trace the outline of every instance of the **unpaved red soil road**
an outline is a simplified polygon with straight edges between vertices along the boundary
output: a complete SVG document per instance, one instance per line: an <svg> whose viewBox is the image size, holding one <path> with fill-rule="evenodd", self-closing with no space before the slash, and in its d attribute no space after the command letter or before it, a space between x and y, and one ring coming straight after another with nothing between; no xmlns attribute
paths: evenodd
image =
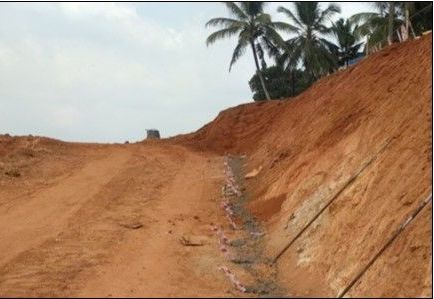
<svg viewBox="0 0 434 299"><path fill-rule="evenodd" d="M53 161L62 161L63 165L56 165L58 169L71 166L71 173L59 176L55 170L43 177L34 178L28 173L16 178L3 177L0 207L0 224L3 228L0 232L0 296L105 296L222 296L235 295L230 284L217 268L226 261L218 250L217 240L210 228L210 223L222 223L224 219L218 204L223 178L223 163L220 157L192 152L183 147L166 144L148 144L117 146L70 145L72 152L50 152L51 145L42 144L34 149L34 157L8 156L2 166L19 169L23 159L28 159L29 166L48 168L50 159L45 159L43 163L36 163L44 148ZM184 235L197 237L204 241L204 246L183 246L178 240ZM17 200L17 181L24 186L24 193Z"/></svg>

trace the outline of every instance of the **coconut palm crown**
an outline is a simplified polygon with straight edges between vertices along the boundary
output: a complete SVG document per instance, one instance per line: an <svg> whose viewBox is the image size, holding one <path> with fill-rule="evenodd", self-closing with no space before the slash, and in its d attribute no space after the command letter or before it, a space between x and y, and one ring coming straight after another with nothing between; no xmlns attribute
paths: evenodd
<svg viewBox="0 0 434 299"><path fill-rule="evenodd" d="M368 51L372 48L380 48L387 44L391 44L396 38L394 30L404 23L402 13L402 4L399 2L374 2L373 6L377 12L365 12L356 14L350 17L350 21L355 24L358 24L357 33L361 36L367 36L367 41L366 50Z"/></svg>
<svg viewBox="0 0 434 299"><path fill-rule="evenodd" d="M359 27L348 20L341 18L334 23L333 22L332 30L332 34L337 40L335 52L338 59L339 66L348 66L350 60L355 58L363 44L363 42L359 42L359 37L357 33Z"/></svg>
<svg viewBox="0 0 434 299"><path fill-rule="evenodd" d="M208 36L205 44L210 45L219 40L232 37L237 37L237 44L233 52L229 67L229 71L236 62L245 52L246 48L250 47L252 51L257 73L260 79L263 90L268 100L270 99L260 67L259 62L260 59L265 66L264 51L270 54L278 52L278 45L283 45L284 41L276 30L293 30L292 26L281 22L273 22L270 15L264 12L264 2L224 2L230 13L230 17L220 17L210 19L206 24L207 27L212 26L221 28Z"/></svg>
<svg viewBox="0 0 434 299"><path fill-rule="evenodd" d="M336 68L337 62L331 51L334 45L322 37L331 33L332 29L326 26L327 23L334 14L340 12L339 6L332 4L328 5L325 9L321 9L319 2L294 2L294 11L281 6L278 8L278 12L282 13L287 16L295 25L287 28L296 36L284 42L286 44L283 55L278 59L284 63L286 67L293 67L301 63L313 81L325 74L329 73Z"/></svg>

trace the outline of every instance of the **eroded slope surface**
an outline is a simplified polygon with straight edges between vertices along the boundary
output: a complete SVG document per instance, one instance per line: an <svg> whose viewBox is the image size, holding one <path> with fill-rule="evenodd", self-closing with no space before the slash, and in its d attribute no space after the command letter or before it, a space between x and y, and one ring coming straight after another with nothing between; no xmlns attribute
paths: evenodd
<svg viewBox="0 0 434 299"><path fill-rule="evenodd" d="M260 171L248 184L251 200L248 207L267 228L267 255L277 259L280 281L293 296L338 296L366 266L393 233L431 192L432 152L431 134L432 118L432 35L414 41L392 46L370 56L346 71L334 74L320 81L303 94L292 100L242 105L220 113L217 119L195 133L174 138L199 150L247 154L247 171ZM345 295L360 296L429 296L432 283L430 274L432 254L430 231L431 213L424 211L375 263L356 285Z"/></svg>

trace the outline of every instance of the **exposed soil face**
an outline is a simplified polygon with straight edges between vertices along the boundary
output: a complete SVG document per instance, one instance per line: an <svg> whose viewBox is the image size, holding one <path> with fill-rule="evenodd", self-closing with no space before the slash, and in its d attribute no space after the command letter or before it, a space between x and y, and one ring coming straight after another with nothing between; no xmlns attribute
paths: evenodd
<svg viewBox="0 0 434 299"><path fill-rule="evenodd" d="M277 258L279 283L294 296L338 296L383 246L387 239L408 217L418 205L432 190L431 182L432 164L432 76L432 35L417 40L390 47L371 56L345 71L334 74L321 80L304 93L289 101L242 105L220 113L216 120L194 133L174 138L194 148L205 149L222 154L227 152L247 155L247 172L262 169L246 186L252 196L248 206L266 228L266 254L273 259ZM389 286L375 289L371 283L361 283L347 294L358 296L372 295L391 296L398 295L429 296L432 283L429 273L432 254L430 231L431 214L424 213L417 217L429 217L428 221L417 222L414 234L426 234L426 238L420 240L418 255L412 254L408 243L398 242L392 246L405 246L397 249L401 253L379 274L379 267L376 263L366 275L377 278L376 284ZM396 281L407 281L401 284L391 282Z"/></svg>
<svg viewBox="0 0 434 299"><path fill-rule="evenodd" d="M431 244L432 203L428 204L370 266L366 267L393 234L432 191L432 141L431 129L432 121L431 34L418 40L390 47L369 57L350 69L327 77L296 98L286 101L247 104L224 111L212 122L196 132L166 140L117 145L68 143L41 137L20 137L0 136L0 224L4 229L0 230L0 296L74 296L133 297L150 296L167 297L288 296L339 296L360 272L364 273L344 295L353 297L368 296L431 296L432 251ZM228 172L229 167L240 195L228 192Z"/></svg>

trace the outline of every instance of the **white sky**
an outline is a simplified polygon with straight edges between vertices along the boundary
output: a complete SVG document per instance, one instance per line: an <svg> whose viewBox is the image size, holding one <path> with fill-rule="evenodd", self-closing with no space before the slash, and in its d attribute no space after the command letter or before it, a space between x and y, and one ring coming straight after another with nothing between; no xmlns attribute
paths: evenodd
<svg viewBox="0 0 434 299"><path fill-rule="evenodd" d="M0 3L0 134L8 133L14 135L41 135L69 141L117 142L142 140L145 136L145 129L158 128L163 137L194 131L214 118L219 111L228 107L252 101L248 81L254 72L253 58L248 50L228 74L228 66L236 40L220 41L207 49L205 39L214 30L203 27L210 17L228 16L222 3ZM370 4L358 2L341 2L342 16L347 17L358 12L372 10ZM269 3L267 10L277 20L285 20L275 9L281 5L291 8L291 3Z"/></svg>

